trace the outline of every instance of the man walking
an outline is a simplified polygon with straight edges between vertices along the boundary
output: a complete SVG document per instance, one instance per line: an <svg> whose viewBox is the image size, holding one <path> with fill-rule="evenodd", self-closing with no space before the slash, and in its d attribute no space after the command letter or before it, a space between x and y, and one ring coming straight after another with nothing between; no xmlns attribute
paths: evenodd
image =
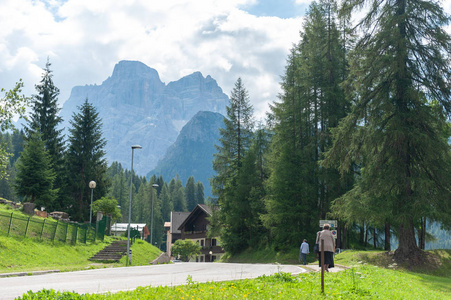
<svg viewBox="0 0 451 300"><path fill-rule="evenodd" d="M309 244L308 244L306 239L304 239L303 242L300 247L300 252L299 263L302 257L303 263L305 266L307 263L307 256L309 253Z"/></svg>

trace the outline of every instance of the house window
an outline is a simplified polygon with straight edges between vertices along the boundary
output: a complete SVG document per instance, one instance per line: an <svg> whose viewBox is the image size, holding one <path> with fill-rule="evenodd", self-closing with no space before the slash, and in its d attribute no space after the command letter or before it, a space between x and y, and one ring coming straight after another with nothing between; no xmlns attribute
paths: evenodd
<svg viewBox="0 0 451 300"><path fill-rule="evenodd" d="M211 246L217 246L217 241L214 237L211 241Z"/></svg>
<svg viewBox="0 0 451 300"><path fill-rule="evenodd" d="M205 247L204 240L200 240L200 244L203 248L204 245Z"/></svg>

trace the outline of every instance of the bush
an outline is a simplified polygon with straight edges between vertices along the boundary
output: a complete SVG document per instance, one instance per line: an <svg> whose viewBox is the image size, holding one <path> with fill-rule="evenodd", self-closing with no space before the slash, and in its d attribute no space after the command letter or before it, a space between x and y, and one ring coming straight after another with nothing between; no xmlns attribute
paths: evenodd
<svg viewBox="0 0 451 300"><path fill-rule="evenodd" d="M175 256L180 256L181 261L189 261L189 259L196 255L200 254L201 247L199 244L195 243L191 240L177 240L174 244L171 249L172 254Z"/></svg>

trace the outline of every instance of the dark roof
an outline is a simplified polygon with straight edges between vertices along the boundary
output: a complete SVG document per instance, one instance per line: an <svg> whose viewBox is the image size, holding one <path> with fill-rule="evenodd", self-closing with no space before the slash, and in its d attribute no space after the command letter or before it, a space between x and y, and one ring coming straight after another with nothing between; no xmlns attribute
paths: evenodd
<svg viewBox="0 0 451 300"><path fill-rule="evenodd" d="M181 233L179 227L186 219L190 214L190 212L171 212L171 225L170 232L173 234Z"/></svg>
<svg viewBox="0 0 451 300"><path fill-rule="evenodd" d="M209 216L212 216L212 212L214 208L215 210L215 206L211 206L204 204L198 204L179 226L177 228L180 232L182 227L183 228L186 224L187 223L193 219L197 218L199 214L203 211L204 212Z"/></svg>
<svg viewBox="0 0 451 300"><path fill-rule="evenodd" d="M212 215L214 207L212 206L210 206L206 204L199 204L197 205L201 207L199 208L201 208L210 216Z"/></svg>

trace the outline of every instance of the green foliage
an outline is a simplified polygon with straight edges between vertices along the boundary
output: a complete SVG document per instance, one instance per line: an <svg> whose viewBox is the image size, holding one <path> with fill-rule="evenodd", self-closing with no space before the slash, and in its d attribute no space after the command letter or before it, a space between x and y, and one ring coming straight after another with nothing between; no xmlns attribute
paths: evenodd
<svg viewBox="0 0 451 300"><path fill-rule="evenodd" d="M63 121L59 115L60 109L58 106L58 101L59 89L54 85L50 68L50 63L48 59L40 82L36 87L37 94L32 96L32 111L25 129L27 140L35 136L39 136L45 144L45 148L48 152L51 167L55 175L54 184L57 191L57 201L47 204L48 210L59 210L63 207L63 203L65 199L64 194L66 190L64 184L64 152L63 129L59 128L59 124Z"/></svg>
<svg viewBox="0 0 451 300"><path fill-rule="evenodd" d="M105 215L111 215L111 216L113 220L117 220L122 218L122 216L118 207L118 203L116 199L107 197L102 197L102 198L93 202L92 212L96 213L99 211L101 212Z"/></svg>
<svg viewBox="0 0 451 300"><path fill-rule="evenodd" d="M17 167L17 175L15 179L15 188L18 195L25 197L27 201L34 203L39 207L51 208L57 195L57 189L54 189L53 184L56 176L51 164L51 159L40 136L34 133L27 141L23 152L16 165Z"/></svg>
<svg viewBox="0 0 451 300"><path fill-rule="evenodd" d="M300 239L316 232L318 219L325 218L330 209L330 203L346 190L346 186L341 182L337 171L331 168L320 167L319 162L323 154L331 145L330 131L346 114L348 102L340 85L346 74L346 64L344 43L336 24L335 1L325 1L311 4L304 23L300 42L291 50L282 83L282 92L280 96L280 102L276 102L271 108L271 119L274 124L269 161L270 176L266 183L267 194L265 201L267 213L262 215L264 225L270 230L274 245L282 250L298 243Z"/></svg>
<svg viewBox="0 0 451 300"><path fill-rule="evenodd" d="M23 117L25 113L25 110L29 103L29 99L22 95L20 95L23 87L23 82L20 80L12 90L6 91L2 88L0 89L0 93L6 93L0 99L0 132L3 132L9 129L14 129L13 123L13 117L16 115ZM0 147L0 179L5 178L9 159L11 155L7 150L5 144L1 142Z"/></svg>
<svg viewBox="0 0 451 300"><path fill-rule="evenodd" d="M194 177L192 176L190 176L187 181L185 187L185 194L187 206L187 210L190 211L197 205L197 203L195 195L195 184Z"/></svg>
<svg viewBox="0 0 451 300"><path fill-rule="evenodd" d="M185 240L177 240L173 245L171 249L171 252L173 256L180 256L181 261L188 261L193 257L199 254L200 254L201 246L198 244L193 242L192 240L187 239Z"/></svg>
<svg viewBox="0 0 451 300"><path fill-rule="evenodd" d="M451 39L444 29L449 20L437 2L414 1L407 2L383 1L370 9L359 24L364 33L351 54L350 75L345 83L348 95L355 103L350 113L333 133L334 146L326 155L325 166L336 165L343 175L358 164L359 178L353 189L336 202L336 210L340 216L349 221L365 220L375 225L389 223L397 227L400 241L395 256L400 259L418 258L420 251L416 244L414 227L425 217L432 220L450 224L451 208L450 204L451 160L448 137L444 136L447 116L451 113L450 86L447 81L451 74L449 66ZM367 1L347 1L343 9L348 12L361 8ZM418 19L418 13L425 17ZM355 208L350 211L344 208Z"/></svg>
<svg viewBox="0 0 451 300"><path fill-rule="evenodd" d="M89 220L91 191L89 187L89 181L96 181L96 187L93 192L97 199L105 196L109 187L110 182L107 176L107 165L104 148L106 144L105 140L102 136L102 122L97 111L93 105L86 100L79 108L79 113L74 113L73 118L70 122L71 126L69 140L69 144L66 155L67 177L67 189L66 194L70 200L71 208L71 215L75 220L82 221Z"/></svg>
<svg viewBox="0 0 451 300"><path fill-rule="evenodd" d="M243 166L252 143L253 129L254 125L253 118L253 109L249 99L248 93L242 82L241 78L238 78L232 91L229 103L227 107L227 116L224 120L224 128L220 128L220 145L216 146L218 152L214 155L213 168L217 174L211 179L212 193L218 197L217 204L221 208L213 213L218 215L212 219L219 221L218 223L212 223L213 227L221 226L221 246L227 251L233 253L238 253L249 246L249 238L253 231L253 227L259 227L254 223L260 220L253 218L248 197L252 187L250 182L240 182L241 179L246 179L250 176L249 180L254 180L256 173L253 167L254 161L248 161L245 171ZM217 229L213 228L214 231L220 231Z"/></svg>

